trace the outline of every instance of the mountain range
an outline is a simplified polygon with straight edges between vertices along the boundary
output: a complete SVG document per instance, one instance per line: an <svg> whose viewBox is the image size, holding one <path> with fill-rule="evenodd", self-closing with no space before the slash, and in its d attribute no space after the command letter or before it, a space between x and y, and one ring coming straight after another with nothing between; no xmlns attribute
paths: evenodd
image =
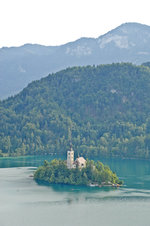
<svg viewBox="0 0 150 226"><path fill-rule="evenodd" d="M50 73L58 71L72 66L95 65L112 63L119 62L130 62L134 64L140 64L144 62L150 61L150 26L145 25L137 23L125 23L103 35L96 38L81 38L73 42L68 43L64 45L58 46L45 46L34 44L26 44L20 47L9 47L11 48L4 47L0 49L0 99L3 99L15 94L22 90L27 84L34 80L40 79L42 77L46 76Z"/></svg>

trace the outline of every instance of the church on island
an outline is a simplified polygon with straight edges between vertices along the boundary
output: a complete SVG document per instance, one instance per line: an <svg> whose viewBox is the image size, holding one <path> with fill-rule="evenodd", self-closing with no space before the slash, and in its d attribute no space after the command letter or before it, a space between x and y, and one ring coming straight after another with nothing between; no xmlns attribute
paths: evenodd
<svg viewBox="0 0 150 226"><path fill-rule="evenodd" d="M67 151L67 168L70 169L74 168L79 167L80 169L86 167L86 160L82 157L75 158L77 159L74 161L74 152L72 148L72 146L71 146L69 151Z"/></svg>

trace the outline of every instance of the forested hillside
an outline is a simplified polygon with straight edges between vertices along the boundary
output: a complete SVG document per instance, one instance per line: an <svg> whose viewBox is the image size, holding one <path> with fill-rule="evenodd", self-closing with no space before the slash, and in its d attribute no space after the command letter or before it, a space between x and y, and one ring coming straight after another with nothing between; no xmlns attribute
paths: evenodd
<svg viewBox="0 0 150 226"><path fill-rule="evenodd" d="M17 155L27 155L51 153L65 153L72 138L73 147L76 153L89 154L93 156L117 156L131 158L150 158L150 71L149 67L143 66L137 66L127 63L117 64L94 66L68 68L55 74L50 74L49 76L38 81L33 82L19 94L4 101L0 102L0 148L2 155L8 154L12 156Z"/></svg>

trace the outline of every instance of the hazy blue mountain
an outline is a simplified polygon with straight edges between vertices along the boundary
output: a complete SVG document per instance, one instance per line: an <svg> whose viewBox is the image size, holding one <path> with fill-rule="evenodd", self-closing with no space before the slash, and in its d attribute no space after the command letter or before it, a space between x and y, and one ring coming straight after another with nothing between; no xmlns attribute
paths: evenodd
<svg viewBox="0 0 150 226"><path fill-rule="evenodd" d="M23 88L30 82L38 79L45 76L49 73L58 71L65 68L69 66L84 65L93 65L117 62L131 62L135 64L140 64L150 60L150 26L140 24L136 23L126 23L109 32L104 35L97 38L82 38L76 41L68 43L64 45L58 46L45 46L39 45L25 44L24 46L7 48L5 47L0 49L0 99L7 97L14 94L18 92Z"/></svg>

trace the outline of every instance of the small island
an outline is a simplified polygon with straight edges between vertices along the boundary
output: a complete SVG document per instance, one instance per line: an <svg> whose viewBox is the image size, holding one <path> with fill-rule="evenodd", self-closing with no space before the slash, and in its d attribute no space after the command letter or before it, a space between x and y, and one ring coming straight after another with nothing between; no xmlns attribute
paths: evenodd
<svg viewBox="0 0 150 226"><path fill-rule="evenodd" d="M100 187L105 186L110 186L117 187L121 185L122 185L122 181L120 181L116 174L111 171L109 167L104 165L99 161L95 162L92 160L86 160L82 157L78 157L74 162L74 152L71 147L71 149L67 153L67 161L58 159L60 160L55 159L50 162L49 162L45 160L43 166L38 167L34 174L34 179L38 182L45 182L49 184L60 184L77 185L96 186Z"/></svg>

